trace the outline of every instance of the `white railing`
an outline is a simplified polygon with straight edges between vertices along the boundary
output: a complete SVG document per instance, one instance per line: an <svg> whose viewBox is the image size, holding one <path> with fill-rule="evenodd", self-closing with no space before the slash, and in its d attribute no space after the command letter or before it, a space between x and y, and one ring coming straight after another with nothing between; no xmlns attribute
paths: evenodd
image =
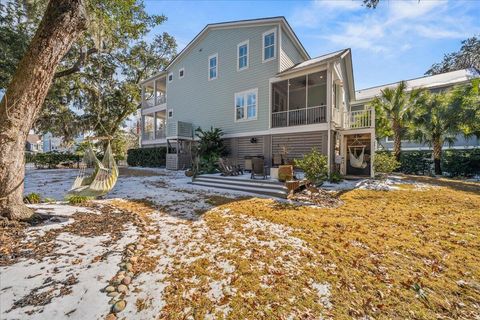
<svg viewBox="0 0 480 320"><path fill-rule="evenodd" d="M322 123L326 122L326 106L324 105L322 106L318 106L287 111L275 112L272 113L272 128L303 125L312 124Z"/></svg>
<svg viewBox="0 0 480 320"><path fill-rule="evenodd" d="M375 118L374 109L369 109L365 110L362 110L346 112L344 114L344 129L348 129L369 128L374 126Z"/></svg>
<svg viewBox="0 0 480 320"><path fill-rule="evenodd" d="M165 139L166 137L166 132L165 128L160 128L155 131L155 139Z"/></svg>
<svg viewBox="0 0 480 320"><path fill-rule="evenodd" d="M156 96L158 97L153 97L153 96L148 99L145 99L142 104L144 108L146 108L153 107L159 105L164 104L168 101L167 100L166 94L160 94Z"/></svg>
<svg viewBox="0 0 480 320"><path fill-rule="evenodd" d="M332 119L334 123L340 126L341 126L341 114L342 114L340 110L336 108L332 108Z"/></svg>

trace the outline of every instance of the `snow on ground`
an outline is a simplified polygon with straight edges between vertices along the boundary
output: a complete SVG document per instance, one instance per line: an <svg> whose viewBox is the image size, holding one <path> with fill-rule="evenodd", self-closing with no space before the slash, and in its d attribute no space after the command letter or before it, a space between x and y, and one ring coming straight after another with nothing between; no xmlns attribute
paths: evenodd
<svg viewBox="0 0 480 320"><path fill-rule="evenodd" d="M156 262L154 269L138 274L133 281L125 298L127 304L120 316L130 319L150 319L161 315L166 306L187 318L191 312L188 305L190 299L204 294L216 307L206 317L214 318L214 314L228 314L232 308L223 302L224 297L234 295L237 289L233 284L234 275L241 261L233 261L232 256L250 261L250 268L256 272L265 272L260 279L262 289L271 290L273 275L280 269L289 277L299 277L302 273L302 267L312 267L306 257L316 255L303 241L291 235L293 230L273 223L242 215L234 215L226 211L210 210L217 221L206 221L198 212L214 208L208 198L215 196L235 198L252 194L193 185L183 172L174 172L163 169L121 168L119 179L114 189L106 196L106 200L96 201L100 206L114 199L136 199L153 201L160 209L150 214L149 237L155 240L155 246L146 254ZM25 193L37 192L43 198L56 199L57 203L32 206L37 212L50 215L50 219L38 226L28 228L26 241L43 237L50 232L58 233L52 241L55 248L54 253L36 259L24 259L10 265L0 267L2 277L0 292L2 300L0 319L15 319L28 317L32 319L100 319L105 317L110 309L110 298L102 291L119 269L123 251L126 245L138 239L140 231L132 224L127 222L120 237L106 246L112 235L86 236L62 231L75 223L74 214L99 214L98 209L71 206L61 202L77 175L77 170L69 169L37 170L30 168L26 170ZM342 190L358 188L380 190L396 190L401 184L412 183L401 177L392 176L382 182L368 179L354 181L346 180L338 184L325 183L323 187L328 190ZM314 295L321 308L329 309L333 307L329 299L331 283L310 279L309 284L310 290L298 290ZM182 280L182 286L178 290L182 295L182 305L172 304L172 295L166 288ZM203 259L210 264L199 279L193 271ZM273 256L270 266L255 258L260 253L264 256ZM42 306L30 301L46 297L52 298ZM423 185L416 183L415 188L421 189ZM293 297L289 301L294 301L303 297ZM253 293L243 292L246 298ZM298 316L294 307L293 317Z"/></svg>

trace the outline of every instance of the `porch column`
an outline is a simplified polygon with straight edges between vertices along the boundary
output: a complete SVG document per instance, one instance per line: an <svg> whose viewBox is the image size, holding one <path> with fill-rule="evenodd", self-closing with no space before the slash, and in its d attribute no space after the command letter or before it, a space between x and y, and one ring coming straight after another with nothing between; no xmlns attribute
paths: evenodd
<svg viewBox="0 0 480 320"><path fill-rule="evenodd" d="M327 135L327 156L328 176L330 177L331 173L331 169L332 165L331 160L331 117L332 111L331 113L332 103L332 68L330 62L327 66L327 106L326 105L327 112L326 112L328 128Z"/></svg>

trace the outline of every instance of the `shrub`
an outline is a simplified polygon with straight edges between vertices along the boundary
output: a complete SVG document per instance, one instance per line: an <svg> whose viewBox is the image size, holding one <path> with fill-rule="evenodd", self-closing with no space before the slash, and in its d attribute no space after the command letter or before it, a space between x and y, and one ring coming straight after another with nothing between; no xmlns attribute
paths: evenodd
<svg viewBox="0 0 480 320"><path fill-rule="evenodd" d="M293 166L289 165L280 165L278 171L278 179L281 183L282 182L288 181L293 179Z"/></svg>
<svg viewBox="0 0 480 320"><path fill-rule="evenodd" d="M374 163L375 173L380 174L389 174L391 173L400 167L400 162L397 161L394 155L388 152L379 152L375 154Z"/></svg>
<svg viewBox="0 0 480 320"><path fill-rule="evenodd" d="M41 196L39 194L35 193L30 193L24 197L24 202L28 204L37 204L41 202Z"/></svg>
<svg viewBox="0 0 480 320"><path fill-rule="evenodd" d="M129 166L152 167L158 167L165 166L166 162L166 155L167 151L166 147L154 147L152 148L147 148L129 149L127 152L127 162Z"/></svg>
<svg viewBox="0 0 480 320"><path fill-rule="evenodd" d="M474 148L476 149L456 150L443 150L441 162L441 167L445 174L451 177L468 177L476 174L480 174L480 148ZM418 174L422 175L431 173L432 152L428 150L422 151L402 151L400 160L401 164L399 171L408 174Z"/></svg>
<svg viewBox="0 0 480 320"><path fill-rule="evenodd" d="M314 148L312 148L311 152L304 155L302 159L295 159L294 163L298 167L303 170L307 179L314 184L319 185L323 183L328 177L328 164L327 157Z"/></svg>
<svg viewBox="0 0 480 320"><path fill-rule="evenodd" d="M334 171L336 172L332 172L330 176L330 182L333 183L339 183L343 180L343 176L339 173L341 172Z"/></svg>
<svg viewBox="0 0 480 320"><path fill-rule="evenodd" d="M80 156L75 154L66 152L62 153L54 151L52 152L34 154L29 160L34 162L35 166L38 168L47 168L51 169L56 168L63 163L77 163L81 161Z"/></svg>
<svg viewBox="0 0 480 320"><path fill-rule="evenodd" d="M93 199L92 197L83 196L73 195L72 195L67 197L67 200L69 204L74 205L84 204Z"/></svg>
<svg viewBox="0 0 480 320"><path fill-rule="evenodd" d="M199 159L198 163L199 165L199 173L212 173L217 172L218 166L218 159L223 156L227 154L225 146L222 139L223 133L221 129L211 127L210 130L205 131L200 128L196 128L196 135L199 139L198 145L196 147L195 153Z"/></svg>

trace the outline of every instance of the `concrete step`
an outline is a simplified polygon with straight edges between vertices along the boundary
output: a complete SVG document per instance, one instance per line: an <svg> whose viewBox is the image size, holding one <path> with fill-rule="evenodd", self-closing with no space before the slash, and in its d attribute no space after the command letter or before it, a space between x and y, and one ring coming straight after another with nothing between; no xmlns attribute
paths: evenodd
<svg viewBox="0 0 480 320"><path fill-rule="evenodd" d="M237 180L231 179L219 179L207 177L199 176L193 181L198 182L202 182L223 185L233 185L243 187L247 187L260 188L276 190L283 191L287 191L287 188L283 184L277 183L269 183L262 180L249 180L235 179Z"/></svg>
<svg viewBox="0 0 480 320"><path fill-rule="evenodd" d="M274 189L262 188L256 188L252 186L246 186L224 183L220 183L216 182L216 183L211 182L199 181L196 179L191 183L198 186L201 186L218 189L223 189L247 192L249 193L260 194L278 198L287 198L287 191L285 190Z"/></svg>
<svg viewBox="0 0 480 320"><path fill-rule="evenodd" d="M250 183L254 184L259 183L271 185L283 185L283 183L281 183L275 180L263 179L262 178L258 176L254 179L250 179L250 174L245 174L243 177L233 176L208 175L199 175L196 179L202 178L218 181L224 181L243 182Z"/></svg>

